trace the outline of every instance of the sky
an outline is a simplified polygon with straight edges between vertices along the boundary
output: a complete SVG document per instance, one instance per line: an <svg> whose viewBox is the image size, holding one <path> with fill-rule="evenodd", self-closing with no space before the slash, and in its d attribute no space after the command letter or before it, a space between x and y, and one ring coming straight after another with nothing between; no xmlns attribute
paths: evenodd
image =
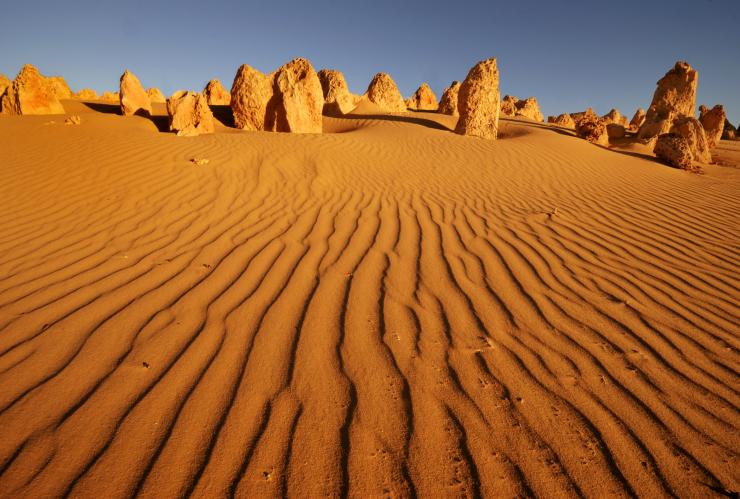
<svg viewBox="0 0 740 499"><path fill-rule="evenodd" d="M630 118L637 107L648 108L657 81L678 60L685 60L700 72L697 104L723 104L731 122L740 126L740 0L621 0L550 0L534 1L396 0L168 1L146 0L8 1L0 18L0 72L12 78L24 63L33 63L46 75L63 75L74 91L87 86L99 92L118 89L118 79L125 68L135 73L146 87L157 86L167 95L179 89L200 90L210 78L219 78L229 89L237 69L243 62L268 73L297 56L309 59L317 70L327 68L342 70L352 92L363 93L375 72L388 72L406 98L423 82L428 82L439 97L452 80L462 80L477 61L496 56L500 73L501 95L536 96L545 115L580 111L591 105L600 115L615 107Z"/></svg>

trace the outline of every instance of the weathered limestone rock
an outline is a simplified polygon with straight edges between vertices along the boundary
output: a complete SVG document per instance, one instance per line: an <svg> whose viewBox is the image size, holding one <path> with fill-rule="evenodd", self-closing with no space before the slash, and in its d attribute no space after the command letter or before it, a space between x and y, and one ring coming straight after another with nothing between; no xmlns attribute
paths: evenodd
<svg viewBox="0 0 740 499"><path fill-rule="evenodd" d="M324 107L323 112L328 115L334 115L334 116L346 114L353 110L357 104L356 97L351 94L343 74L339 70L323 69L317 73L321 84L324 97Z"/></svg>
<svg viewBox="0 0 740 499"><path fill-rule="evenodd" d="M12 85L12 80L11 80L4 75L0 73L0 98L2 97L8 87Z"/></svg>
<svg viewBox="0 0 740 499"><path fill-rule="evenodd" d="M150 87L146 92L151 102L163 103L166 102L166 99L162 92L156 87Z"/></svg>
<svg viewBox="0 0 740 499"><path fill-rule="evenodd" d="M499 87L499 74L495 57L479 62L471 69L460 87L458 99L458 109L460 116L455 130L458 134L474 136L493 140L497 139L499 115L501 110Z"/></svg>
<svg viewBox="0 0 740 499"><path fill-rule="evenodd" d="M268 104L273 95L271 75L267 75L248 65L244 64L238 70L231 89L231 105L236 128L256 131L273 130L274 120L266 124Z"/></svg>
<svg viewBox="0 0 740 499"><path fill-rule="evenodd" d="M675 121L672 126L670 132L680 136L686 139L691 151L694 160L704 163L710 163L712 158L710 152L704 129L700 122L695 117L682 117Z"/></svg>
<svg viewBox="0 0 740 499"><path fill-rule="evenodd" d="M100 99L104 101L118 102L120 100L119 93L120 92L112 92L106 91L101 95Z"/></svg>
<svg viewBox="0 0 740 499"><path fill-rule="evenodd" d="M229 105L231 101L231 95L229 93L218 79L212 79L205 85L203 92L209 105Z"/></svg>
<svg viewBox="0 0 740 499"><path fill-rule="evenodd" d="M590 118L599 118L595 113L591 107L588 107L585 111L581 112L571 113L571 116L577 126L578 122L582 119L587 117Z"/></svg>
<svg viewBox="0 0 740 499"><path fill-rule="evenodd" d="M437 111L439 105L435 94L427 83L423 83L410 98L411 104L408 108L419 110Z"/></svg>
<svg viewBox="0 0 740 499"><path fill-rule="evenodd" d="M517 109L517 103L519 100L516 96L505 95L501 103L501 113L503 116L512 117L516 115Z"/></svg>
<svg viewBox="0 0 740 499"><path fill-rule="evenodd" d="M7 87L2 97L1 107L3 114L24 115L64 114L64 109L56 96L54 84L42 75L34 66L27 64L20 71L11 85Z"/></svg>
<svg viewBox="0 0 740 499"><path fill-rule="evenodd" d="M592 113L586 112L576 123L576 132L577 136L595 144L605 146L605 147L609 145L609 138L606 124L601 118Z"/></svg>
<svg viewBox="0 0 740 499"><path fill-rule="evenodd" d="M373 78L370 83L367 90L366 95L369 101L376 105L385 112L405 112L407 108L405 103L394 81L391 76L385 73L377 73Z"/></svg>
<svg viewBox="0 0 740 499"><path fill-rule="evenodd" d="M243 129L301 133L320 133L322 129L322 112L324 104L323 90L318 76L308 60L298 57L286 64L270 75L266 75L247 65L242 65L237 72L231 92L231 105L236 126Z"/></svg>
<svg viewBox="0 0 740 499"><path fill-rule="evenodd" d="M193 136L201 134L212 133L215 131L215 125L214 118L206 99L203 94L181 90L173 94L167 101L167 110L169 117L170 130L177 132L177 136Z"/></svg>
<svg viewBox="0 0 740 499"><path fill-rule="evenodd" d="M723 130L722 139L731 140L735 139L738 135L737 130L729 121L730 120L725 119L724 127Z"/></svg>
<svg viewBox="0 0 740 499"><path fill-rule="evenodd" d="M569 113L564 113L557 116L558 117L553 117L552 123L559 126L567 128L575 129L575 122Z"/></svg>
<svg viewBox="0 0 740 499"><path fill-rule="evenodd" d="M616 123L610 123L606 125L608 138L612 138L617 139L624 138L626 134L626 130L624 126L620 124Z"/></svg>
<svg viewBox="0 0 740 499"><path fill-rule="evenodd" d="M722 136L726 119L726 114L722 105L716 105L710 110L703 106L701 106L704 110L699 119L699 120L705 131L708 145L711 148L715 147L719 142Z"/></svg>
<svg viewBox="0 0 740 499"><path fill-rule="evenodd" d="M457 107L459 91L461 85L459 81L453 81L450 86L445 89L440 100L438 108L438 112L444 114L455 116L459 115Z"/></svg>
<svg viewBox="0 0 740 499"><path fill-rule="evenodd" d="M544 117L541 112L539 106L537 99L534 97L530 97L526 99L518 100L515 102L516 110L515 115L525 117L540 122L544 122Z"/></svg>
<svg viewBox="0 0 740 499"><path fill-rule="evenodd" d="M80 125L81 123L81 119L79 115L71 115L70 117L65 120L64 124L67 125Z"/></svg>
<svg viewBox="0 0 740 499"><path fill-rule="evenodd" d="M150 99L139 80L135 75L126 69L120 79L119 95L121 111L124 116L128 116L132 115L141 114L149 116L152 110Z"/></svg>
<svg viewBox="0 0 740 499"><path fill-rule="evenodd" d="M73 94L70 88L63 77L59 76L54 76L46 78L51 86L55 95L57 99L71 99Z"/></svg>
<svg viewBox="0 0 740 499"><path fill-rule="evenodd" d="M654 152L657 158L662 160L668 164L677 168L687 170L696 170L693 163L693 158L691 149L686 139L678 135L671 133L662 134L658 137L654 148Z"/></svg>
<svg viewBox="0 0 740 499"><path fill-rule="evenodd" d="M645 120L638 133L639 139L643 141L653 141L660 135L669 131L676 120L685 117L694 117L696 109L696 93L698 82L698 73L687 63L679 60L672 69L662 78L657 83L657 87L650 106L647 111Z"/></svg>
<svg viewBox="0 0 740 499"><path fill-rule="evenodd" d="M88 88L84 88L74 94L74 98L82 100L98 100L99 96L95 90Z"/></svg>
<svg viewBox="0 0 740 499"><path fill-rule="evenodd" d="M309 61L302 58L296 58L283 66L276 72L274 86L276 101L276 126L275 131L299 133L322 133L322 114L324 103L323 90L317 74Z"/></svg>
<svg viewBox="0 0 740 499"><path fill-rule="evenodd" d="M630 121L629 125L629 129L633 130L637 130L641 127L645 120L646 114L645 110L641 108L638 108Z"/></svg>
<svg viewBox="0 0 740 499"><path fill-rule="evenodd" d="M618 124L624 127L628 125L626 117L621 114L618 109L612 108L610 112L603 116L602 118L607 125L612 124Z"/></svg>

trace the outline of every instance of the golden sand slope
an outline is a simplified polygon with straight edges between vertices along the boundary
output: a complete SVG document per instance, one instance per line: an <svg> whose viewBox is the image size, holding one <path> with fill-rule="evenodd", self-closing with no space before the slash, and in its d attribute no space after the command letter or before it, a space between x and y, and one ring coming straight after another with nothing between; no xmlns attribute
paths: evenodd
<svg viewBox="0 0 740 499"><path fill-rule="evenodd" d="M0 117L0 497L267 497L274 496L509 497L710 496L739 489L740 169L710 166L705 175L686 174L628 152L608 151L546 126L508 120L496 143L450 134L451 118L422 113L406 118L327 119L325 129L338 132L316 136L237 132L186 138L158 132L150 120L87 111L80 126L64 126L60 117ZM199 167L189 161L193 156L211 161Z"/></svg>

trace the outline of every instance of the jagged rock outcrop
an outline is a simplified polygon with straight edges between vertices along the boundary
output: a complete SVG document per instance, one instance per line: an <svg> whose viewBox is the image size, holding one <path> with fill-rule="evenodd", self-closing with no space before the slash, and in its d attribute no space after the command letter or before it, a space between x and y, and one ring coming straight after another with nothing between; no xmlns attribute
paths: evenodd
<svg viewBox="0 0 740 499"><path fill-rule="evenodd" d="M577 136L595 144L605 146L605 147L609 145L609 138L606 124L603 119L595 115L596 114L586 112L580 119L576 121L576 132Z"/></svg>
<svg viewBox="0 0 740 499"><path fill-rule="evenodd" d="M505 95L501 102L501 113L503 116L512 117L516 115L518 98L510 95Z"/></svg>
<svg viewBox="0 0 740 499"><path fill-rule="evenodd" d="M368 100L377 106L382 110L386 112L403 112L407 110L406 105L394 81L391 76L385 73L377 73L371 81L365 94Z"/></svg>
<svg viewBox="0 0 740 499"><path fill-rule="evenodd" d="M61 76L53 76L51 77L47 77L47 80L51 86L55 95L57 99L72 99L73 93L63 77Z"/></svg>
<svg viewBox="0 0 740 499"><path fill-rule="evenodd" d="M212 79L205 85L203 92L209 105L229 105L231 101L231 95L222 84L219 79Z"/></svg>
<svg viewBox="0 0 740 499"><path fill-rule="evenodd" d="M269 76L247 65L242 65L237 72L231 92L231 105L236 126L243 129L301 133L320 133L322 129L322 113L324 102L323 91L317 74L307 59L297 58L286 64Z"/></svg>
<svg viewBox="0 0 740 499"><path fill-rule="evenodd" d="M119 99L121 111L124 116L138 115L142 114L147 116L151 115L152 109L150 99L138 78L132 73L126 70L120 78L119 95Z"/></svg>
<svg viewBox="0 0 740 499"><path fill-rule="evenodd" d="M119 102L120 98L119 96L119 92L114 92L106 91L101 95L100 99L104 101Z"/></svg>
<svg viewBox="0 0 740 499"><path fill-rule="evenodd" d="M454 132L460 134L495 140L498 134L498 124L501 107L499 87L499 73L495 57L479 62L470 70L460 88L458 98L458 110L460 116Z"/></svg>
<svg viewBox="0 0 740 499"><path fill-rule="evenodd" d="M644 122L646 116L646 112L643 108L638 108L629 123L629 129L634 130L638 130Z"/></svg>
<svg viewBox="0 0 740 499"><path fill-rule="evenodd" d="M624 127L628 126L627 118L619 112L619 110L613 108L605 115L601 117L607 125L612 124L618 124Z"/></svg>
<svg viewBox="0 0 740 499"><path fill-rule="evenodd" d="M712 158L709 149L708 143L704 129L700 122L696 118L685 116L676 120L669 131L686 139L692 153L694 160L704 163L710 163Z"/></svg>
<svg viewBox="0 0 740 499"><path fill-rule="evenodd" d="M25 115L64 114L64 109L56 96L55 85L38 71L34 66L27 64L20 71L11 85L7 87L1 99L0 108L3 114Z"/></svg>
<svg viewBox="0 0 740 499"><path fill-rule="evenodd" d="M418 110L436 111L439 106L436 95L428 84L426 82L422 84L410 98L408 108Z"/></svg>
<svg viewBox="0 0 740 499"><path fill-rule="evenodd" d="M693 163L693 156L687 140L679 135L672 133L662 134L658 137L654 148L654 152L657 158L674 167L685 170L696 170Z"/></svg>
<svg viewBox="0 0 740 499"><path fill-rule="evenodd" d="M724 125L726 120L726 114L722 105L716 105L709 111L705 106L701 106L700 111L700 116L699 120L705 131L708 144L710 148L714 147L718 144L722 137L724 129Z"/></svg>
<svg viewBox="0 0 740 499"><path fill-rule="evenodd" d="M570 114L576 125L577 125L580 120L586 117L593 118L599 118L595 113L591 107L588 107L585 111L573 113Z"/></svg>
<svg viewBox="0 0 740 499"><path fill-rule="evenodd" d="M95 90L88 88L83 88L73 95L76 99L85 100L98 100L99 96Z"/></svg>
<svg viewBox="0 0 740 499"><path fill-rule="evenodd" d="M459 81L453 81L450 86L445 89L440 100L438 108L438 112L444 114L455 116L459 116L458 109L458 97L461 84Z"/></svg>
<svg viewBox="0 0 740 499"><path fill-rule="evenodd" d="M650 106L647 111L645 120L638 133L638 139L647 142L654 141L658 136L669 131L676 120L685 117L694 117L696 109L696 93L698 82L698 73L686 62L678 61L673 68L666 73L664 77L659 80Z"/></svg>
<svg viewBox="0 0 740 499"><path fill-rule="evenodd" d="M150 87L146 92L151 102L163 103L167 100L162 92L156 87Z"/></svg>
<svg viewBox="0 0 740 499"><path fill-rule="evenodd" d="M515 103L516 110L514 115L521 116L540 122L544 122L544 117L541 112L539 106L537 99L534 97L529 97L529 98L517 100Z"/></svg>
<svg viewBox="0 0 740 499"><path fill-rule="evenodd" d="M551 122L548 117L548 122L552 123L559 126L567 128L575 129L575 122L571 115L567 113L563 113L553 118Z"/></svg>
<svg viewBox="0 0 740 499"><path fill-rule="evenodd" d="M169 116L169 127L171 131L176 131L178 136L193 136L202 134L213 133L215 130L215 123L214 118L205 96L201 93L190 92L182 90L173 94L166 102L167 111Z"/></svg>
<svg viewBox="0 0 740 499"><path fill-rule="evenodd" d="M324 97L324 107L323 112L328 115L336 116L346 114L353 110L357 104L357 97L350 93L349 89L344 76L340 71L329 69L322 69L318 74Z"/></svg>

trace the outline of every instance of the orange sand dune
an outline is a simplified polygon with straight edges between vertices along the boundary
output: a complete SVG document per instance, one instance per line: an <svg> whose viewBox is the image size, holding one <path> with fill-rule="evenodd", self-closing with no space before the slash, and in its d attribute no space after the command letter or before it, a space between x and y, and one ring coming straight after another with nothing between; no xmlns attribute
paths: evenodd
<svg viewBox="0 0 740 499"><path fill-rule="evenodd" d="M492 142L450 134L455 118L423 112L400 117L373 116L369 109L346 119L325 119L325 135L250 133L223 128L215 135L185 138L159 132L152 120L125 118L69 100L66 111L83 116L80 126L66 126L60 116L0 117L0 496L5 497L359 497L615 497L716 497L740 489L740 333L740 168L708 166L704 175L687 174L655 162L638 149L609 150L589 144L560 129L518 120L503 120L502 139ZM738 165L740 147L722 142L724 163ZM211 160L199 167L191 158Z"/></svg>

